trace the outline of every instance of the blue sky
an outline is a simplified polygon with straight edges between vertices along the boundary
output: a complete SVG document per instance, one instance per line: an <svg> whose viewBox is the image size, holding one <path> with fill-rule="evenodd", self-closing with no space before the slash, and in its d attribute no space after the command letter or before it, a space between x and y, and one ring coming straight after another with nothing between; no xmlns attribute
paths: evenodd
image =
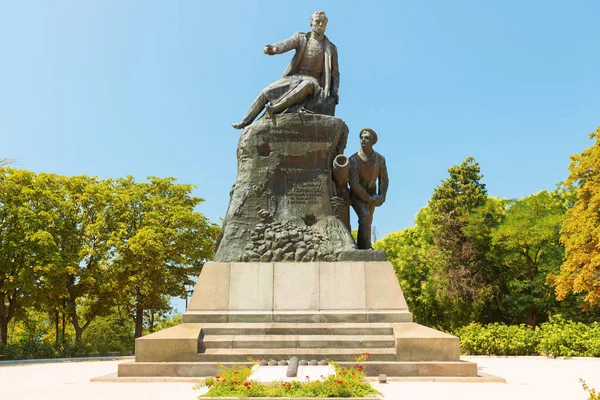
<svg viewBox="0 0 600 400"><path fill-rule="evenodd" d="M67 175L83 174L114 178L132 174L139 180L149 176L171 176L199 186L195 193L206 200L198 209L216 223L226 213L229 191L236 175L236 148L240 133L229 125L239 120L260 89L280 77L292 54L269 57L262 53L263 46L309 29L309 17L314 11L324 9L330 19L326 34L338 48L341 79L338 115L351 129L346 155L358 151L358 133L363 126L375 129L380 137L375 149L386 156L390 178L388 201L376 211L374 223L380 236L410 226L419 208L425 206L436 185L447 176L447 169L471 155L479 162L490 195L506 198L520 197L551 188L568 176L569 156L593 144L587 137L600 123L600 59L598 25L600 5L597 1L376 1L168 1L16 1L0 0L0 157L17 158L17 167Z"/></svg>

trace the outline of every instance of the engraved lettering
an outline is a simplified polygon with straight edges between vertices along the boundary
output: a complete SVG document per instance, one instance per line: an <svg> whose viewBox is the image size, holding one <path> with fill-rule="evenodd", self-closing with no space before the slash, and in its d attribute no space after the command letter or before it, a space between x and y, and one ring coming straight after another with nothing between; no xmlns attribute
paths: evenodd
<svg viewBox="0 0 600 400"><path fill-rule="evenodd" d="M287 194L290 204L295 205L299 204L308 205L314 205L319 204L319 201L322 197L324 189L324 185L322 181L312 181L308 182L297 183Z"/></svg>

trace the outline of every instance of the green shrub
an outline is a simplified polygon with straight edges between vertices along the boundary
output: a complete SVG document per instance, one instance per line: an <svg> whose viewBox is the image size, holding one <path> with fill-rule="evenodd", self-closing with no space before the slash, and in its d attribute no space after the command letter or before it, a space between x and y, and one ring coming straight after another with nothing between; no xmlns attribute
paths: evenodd
<svg viewBox="0 0 600 400"><path fill-rule="evenodd" d="M57 356L59 358L85 357L90 355L91 351L90 347L83 343L71 342L67 342L60 347Z"/></svg>
<svg viewBox="0 0 600 400"><path fill-rule="evenodd" d="M535 331L525 325L507 325L496 323L483 326L478 323L472 323L461 328L454 332L460 338L461 344L461 350L463 354L480 355L501 355L505 356L526 355L532 355L536 354L536 347L539 341Z"/></svg>
<svg viewBox="0 0 600 400"><path fill-rule="evenodd" d="M18 346L12 345L8 345L0 344L0 356L0 361L13 360L19 359L20 358L20 354Z"/></svg>
<svg viewBox="0 0 600 400"><path fill-rule="evenodd" d="M555 316L550 322L544 323L540 326L539 332L540 342L537 347L538 354L556 357L573 357L577 356L588 357L600 357L600 326L597 322L591 325L566 320L560 316Z"/></svg>
<svg viewBox="0 0 600 400"><path fill-rule="evenodd" d="M462 354L479 355L499 355L506 356L543 355L557 357L572 357L576 356L591 357L600 357L600 324L596 322L590 325L566 320L559 315L552 318L550 322L543 323L539 328L534 330L525 325L507 325L496 323L485 325L473 323L455 330L454 334L460 337L461 349Z"/></svg>
<svg viewBox="0 0 600 400"><path fill-rule="evenodd" d="M57 352L55 346L51 343L41 339L42 338L22 338L16 347L18 347L19 359L40 359L53 358L57 357Z"/></svg>
<svg viewBox="0 0 600 400"><path fill-rule="evenodd" d="M82 343L86 346L90 353L96 353L104 356L110 352L118 352L122 354L128 354L134 352L134 329L133 322L129 319L123 320L112 316L100 317L96 318L84 332L82 339Z"/></svg>

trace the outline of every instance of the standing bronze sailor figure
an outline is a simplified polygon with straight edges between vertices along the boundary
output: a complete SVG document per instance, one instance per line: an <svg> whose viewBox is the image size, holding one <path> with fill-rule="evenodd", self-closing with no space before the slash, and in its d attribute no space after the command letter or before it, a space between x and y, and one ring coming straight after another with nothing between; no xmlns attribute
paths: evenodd
<svg viewBox="0 0 600 400"><path fill-rule="evenodd" d="M373 145L377 142L378 138L374 130L365 127L360 133L360 138L361 148L358 152L351 156L349 160L350 166L349 174L350 194L350 201L353 208L358 216L359 227L357 244L359 249L371 249L371 229L375 207L381 206L385 201L389 182L388 177L385 159L382 155L373 150Z"/></svg>

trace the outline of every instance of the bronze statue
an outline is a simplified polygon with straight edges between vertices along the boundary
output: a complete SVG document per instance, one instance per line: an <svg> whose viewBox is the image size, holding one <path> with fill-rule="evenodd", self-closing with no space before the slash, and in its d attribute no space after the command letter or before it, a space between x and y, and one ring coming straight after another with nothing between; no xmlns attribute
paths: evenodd
<svg viewBox="0 0 600 400"><path fill-rule="evenodd" d="M385 158L380 154L374 151L372 147L376 143L378 138L376 132L369 128L365 128L360 133L360 137L361 149L349 159L350 166L349 173L350 195L350 201L353 208L358 216L359 227L357 244L359 249L371 249L371 228L373 217L375 207L381 206L385 201L389 182L386 167Z"/></svg>
<svg viewBox="0 0 600 400"><path fill-rule="evenodd" d="M247 126L266 108L269 117L287 110L291 112L310 112L319 114L334 115L336 105L339 101L338 95L339 81L337 50L324 34L328 20L323 10L313 13L310 19L311 32L307 33L299 32L288 39L274 44L265 46L264 53L268 55L282 54L295 48L296 52L282 78L266 87L254 101L240 122L232 124L234 128L241 129Z"/></svg>

